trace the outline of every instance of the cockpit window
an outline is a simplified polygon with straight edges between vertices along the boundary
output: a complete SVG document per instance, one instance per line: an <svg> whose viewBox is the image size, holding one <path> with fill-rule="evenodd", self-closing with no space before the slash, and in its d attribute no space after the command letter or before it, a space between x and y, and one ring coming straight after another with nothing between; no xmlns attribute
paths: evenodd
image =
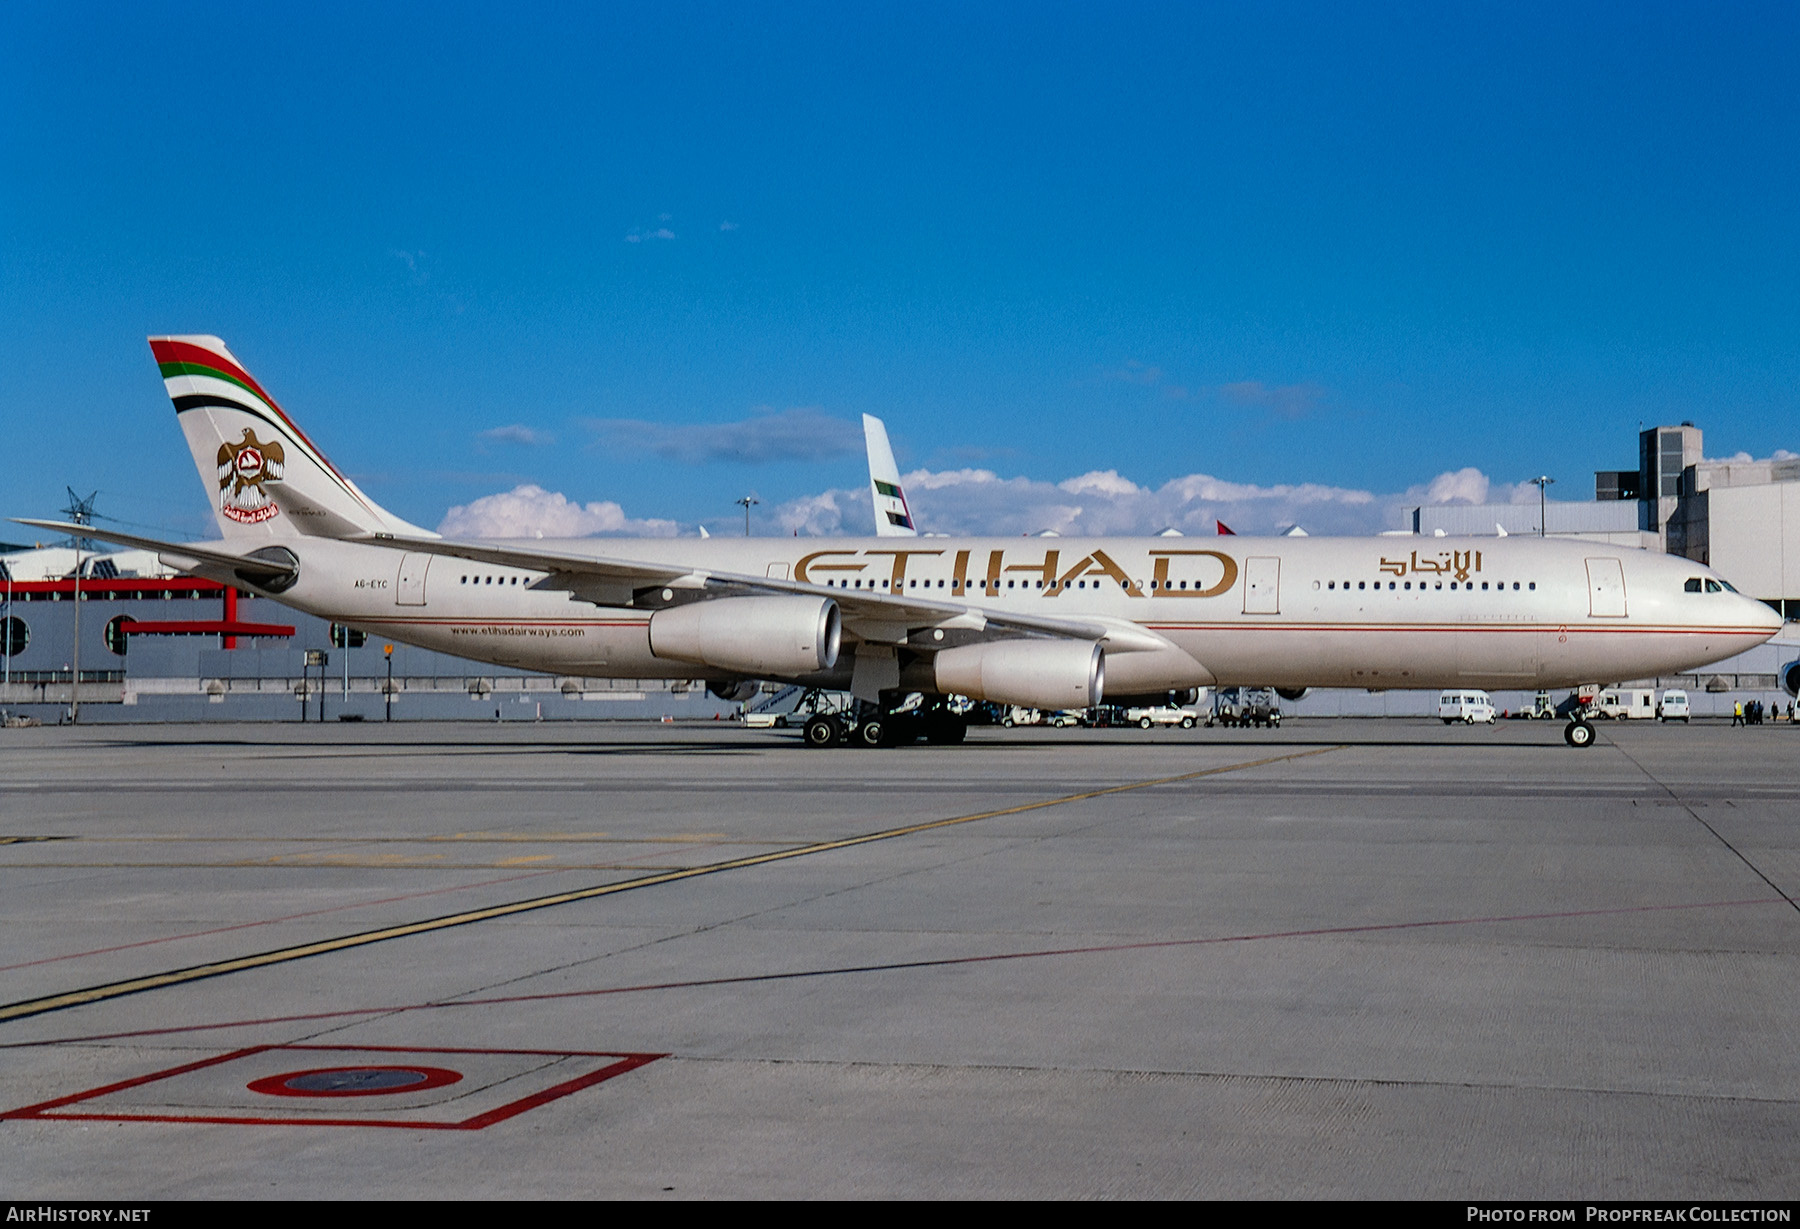
<svg viewBox="0 0 1800 1229"><path fill-rule="evenodd" d="M1684 586L1684 592L1697 593L1702 592L1702 579L1698 577L1694 577L1686 580Z"/></svg>
<svg viewBox="0 0 1800 1229"><path fill-rule="evenodd" d="M1722 591L1722 587L1719 582L1711 579L1706 579L1706 591L1710 593L1717 593Z"/></svg>
<svg viewBox="0 0 1800 1229"><path fill-rule="evenodd" d="M1727 581L1722 581L1720 582L1725 590L1734 593L1738 593L1739 591Z"/></svg>

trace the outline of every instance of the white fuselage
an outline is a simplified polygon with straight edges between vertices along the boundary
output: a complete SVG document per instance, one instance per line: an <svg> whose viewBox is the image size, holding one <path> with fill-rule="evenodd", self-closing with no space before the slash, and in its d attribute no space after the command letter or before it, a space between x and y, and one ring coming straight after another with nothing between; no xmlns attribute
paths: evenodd
<svg viewBox="0 0 1800 1229"><path fill-rule="evenodd" d="M1001 612L1135 624L1167 639L1183 652L1107 654L1108 695L1210 684L1387 689L1451 687L1530 688L1619 681L1692 669L1758 645L1780 628L1780 618L1760 603L1720 588L1689 593L1686 582L1714 574L1687 559L1593 543L1525 538L1104 538L528 540L518 547L807 583L824 595L889 594ZM647 630L652 609L596 604L561 589L531 588L546 574L317 537L285 542L300 557L299 581L278 600L385 638L489 663L560 674L629 678L718 678L723 672L655 656ZM853 651L832 671L789 681L843 685ZM856 619L845 616L848 637L859 635Z"/></svg>

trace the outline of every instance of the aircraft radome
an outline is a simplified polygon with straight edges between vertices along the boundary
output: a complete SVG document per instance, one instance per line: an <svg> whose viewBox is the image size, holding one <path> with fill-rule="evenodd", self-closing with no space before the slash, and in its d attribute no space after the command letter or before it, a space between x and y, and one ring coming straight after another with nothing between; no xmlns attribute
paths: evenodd
<svg viewBox="0 0 1800 1229"><path fill-rule="evenodd" d="M715 696L746 699L760 679L851 691L864 705L856 736L872 744L901 737L959 741L965 728L944 701L951 694L1045 709L1072 709L1217 685L1394 689L1559 687L1685 672L1760 644L1780 629L1780 616L1688 559L1579 541L1532 538L961 538L957 537L451 540L385 512L340 473L215 336L168 336L149 340L219 522L220 540L178 544L81 526L82 535L157 551L170 565L393 640L498 665L589 677L704 679ZM1577 719L1564 732L1573 746L1591 743L1593 729ZM886 498L889 521L912 518L903 498ZM821 725L808 740L829 746L841 731ZM73 530L60 522L24 520L41 528Z"/></svg>

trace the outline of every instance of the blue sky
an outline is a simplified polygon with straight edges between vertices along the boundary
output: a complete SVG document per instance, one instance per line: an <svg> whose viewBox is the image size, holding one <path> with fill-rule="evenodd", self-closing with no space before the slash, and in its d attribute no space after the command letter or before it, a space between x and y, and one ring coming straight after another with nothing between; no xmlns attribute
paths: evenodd
<svg viewBox="0 0 1800 1229"><path fill-rule="evenodd" d="M215 332L369 493L420 524L527 484L579 505L614 500L628 519L742 525L732 500L754 489L766 532L855 528L795 512L862 483L858 415L886 417L904 470L992 472L986 494L1047 489L1099 470L1147 491L1199 474L1263 490L1306 483L1396 498L1466 466L1504 489L1538 472L1583 497L1596 467L1633 466L1639 422L1697 420L1713 455L1800 447L1800 110L1791 76L1800 18L1794 5L454 6L63 5L16 8L0 51L0 512L38 516L61 506L64 484L101 491L101 511L138 523L205 532L205 502L142 338L160 332ZM942 481L935 514L960 526L958 483ZM1274 496L1255 519L1295 515Z"/></svg>

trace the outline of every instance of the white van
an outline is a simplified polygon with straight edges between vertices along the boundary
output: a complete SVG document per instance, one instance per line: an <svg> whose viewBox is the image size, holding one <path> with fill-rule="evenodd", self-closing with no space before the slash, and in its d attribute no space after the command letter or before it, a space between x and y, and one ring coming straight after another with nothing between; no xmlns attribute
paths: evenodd
<svg viewBox="0 0 1800 1229"><path fill-rule="evenodd" d="M1438 706L1438 715L1447 725L1460 720L1466 724L1481 722L1492 724L1496 721L1497 714L1490 697L1486 691L1464 689L1441 691Z"/></svg>
<svg viewBox="0 0 1800 1229"><path fill-rule="evenodd" d="M1656 716L1655 692L1651 689L1641 688L1615 688L1603 690L1596 698L1593 705L1593 716L1606 719L1646 719Z"/></svg>
<svg viewBox="0 0 1800 1229"><path fill-rule="evenodd" d="M1664 692L1656 714L1660 721L1680 720L1684 723L1690 723L1690 707L1687 693L1682 690L1671 689Z"/></svg>

